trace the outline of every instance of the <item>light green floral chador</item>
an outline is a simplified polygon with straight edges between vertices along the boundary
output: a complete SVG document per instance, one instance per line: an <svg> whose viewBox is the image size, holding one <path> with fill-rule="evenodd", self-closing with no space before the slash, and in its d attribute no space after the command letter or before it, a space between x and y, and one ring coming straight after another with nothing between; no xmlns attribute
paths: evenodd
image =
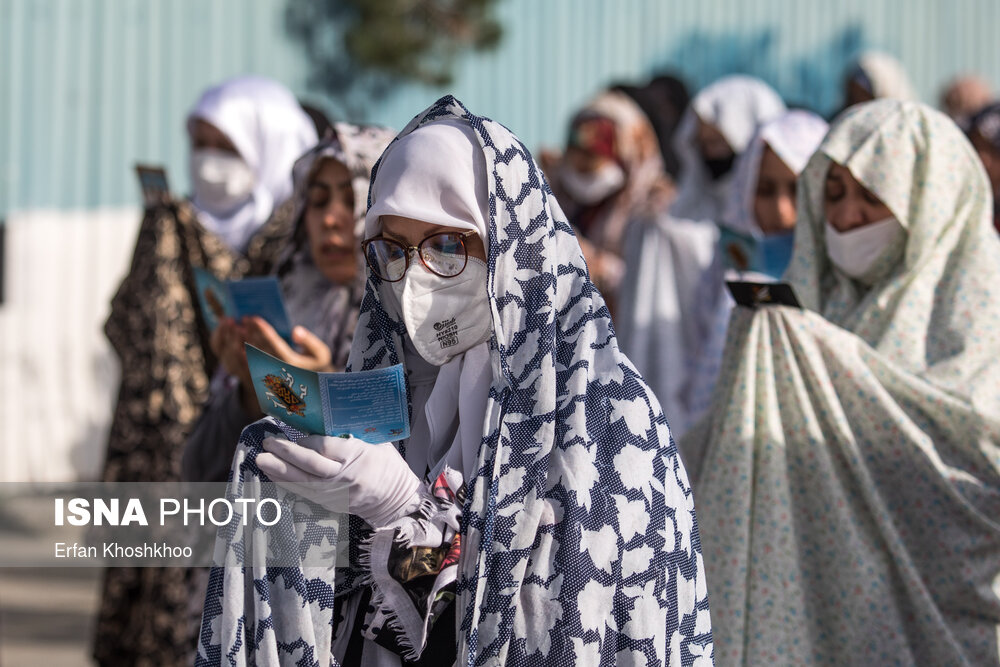
<svg viewBox="0 0 1000 667"><path fill-rule="evenodd" d="M997 664L1000 603L1000 244L991 225L992 203L985 173L961 131L943 115L918 103L879 101L852 108L839 119L801 177L794 257L786 275L805 309L774 307L734 312L711 415L681 443L692 465L709 587L718 664L944 665ZM858 282L833 267L825 250L824 181L832 160L847 167L858 181L885 204L907 232Z"/></svg>

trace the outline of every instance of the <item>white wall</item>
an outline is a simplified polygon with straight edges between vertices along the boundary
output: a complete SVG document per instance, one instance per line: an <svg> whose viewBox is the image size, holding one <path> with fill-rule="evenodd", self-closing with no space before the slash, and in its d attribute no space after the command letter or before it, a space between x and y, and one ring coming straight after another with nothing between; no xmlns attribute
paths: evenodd
<svg viewBox="0 0 1000 667"><path fill-rule="evenodd" d="M58 482L95 479L101 470L119 374L117 361L101 330L109 311L110 300L129 265L140 218L139 210L129 208L74 212L60 211L34 211L10 215L6 222L6 245L4 255L4 301L0 307L0 385L4 394L0 402L0 481Z"/></svg>

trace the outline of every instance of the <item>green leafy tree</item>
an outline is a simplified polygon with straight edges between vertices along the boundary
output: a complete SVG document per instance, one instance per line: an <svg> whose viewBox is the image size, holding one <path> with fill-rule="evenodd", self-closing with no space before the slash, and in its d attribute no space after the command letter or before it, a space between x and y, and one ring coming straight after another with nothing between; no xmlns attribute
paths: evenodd
<svg viewBox="0 0 1000 667"><path fill-rule="evenodd" d="M329 94L344 107L356 109L365 106L365 102L383 97L394 85L410 82L439 86L451 84L456 57L469 50L481 51L494 48L501 39L502 29L495 17L496 0L291 0L286 8L285 23L290 36L304 47L310 66L309 84Z"/></svg>

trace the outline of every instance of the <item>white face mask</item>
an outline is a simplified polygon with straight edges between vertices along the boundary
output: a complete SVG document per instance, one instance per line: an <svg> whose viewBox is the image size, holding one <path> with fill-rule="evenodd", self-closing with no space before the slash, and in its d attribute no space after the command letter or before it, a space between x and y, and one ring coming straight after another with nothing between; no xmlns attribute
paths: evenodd
<svg viewBox="0 0 1000 667"><path fill-rule="evenodd" d="M431 273L418 260L412 261L402 280L390 284L399 304L405 326L415 349L429 363L440 366L456 356L487 340L493 329L489 302L486 291L487 267L481 260L470 257L464 270L456 277L444 278Z"/></svg>
<svg viewBox="0 0 1000 667"><path fill-rule="evenodd" d="M844 233L839 232L827 221L825 231L825 237L827 252L831 261L847 275L855 279L862 279L888 251L905 238L907 232L893 216L880 221L852 229Z"/></svg>
<svg viewBox="0 0 1000 667"><path fill-rule="evenodd" d="M198 149L191 152L190 165L193 193L196 204L212 214L221 217L233 211L250 199L254 186L254 176L250 167L240 156L216 149Z"/></svg>
<svg viewBox="0 0 1000 667"><path fill-rule="evenodd" d="M614 162L608 162L591 174L582 174L567 166L562 169L560 175L561 182L570 196L580 204L587 205L598 203L621 189L626 184L626 173L620 165Z"/></svg>

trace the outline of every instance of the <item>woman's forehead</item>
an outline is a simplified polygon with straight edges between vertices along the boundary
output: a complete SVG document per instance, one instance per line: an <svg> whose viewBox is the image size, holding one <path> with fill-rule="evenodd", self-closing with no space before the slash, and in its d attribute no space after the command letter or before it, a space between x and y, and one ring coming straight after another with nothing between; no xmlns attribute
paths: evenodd
<svg viewBox="0 0 1000 667"><path fill-rule="evenodd" d="M455 227L437 224L397 215L381 215L380 219L383 233L399 238L418 241L427 236L434 233L448 231L454 231L461 232L466 230Z"/></svg>
<svg viewBox="0 0 1000 667"><path fill-rule="evenodd" d="M310 182L321 181L331 181L339 185L339 181L350 180L351 174L347 166L338 159L331 156L326 156L319 159L314 167L310 176Z"/></svg>

